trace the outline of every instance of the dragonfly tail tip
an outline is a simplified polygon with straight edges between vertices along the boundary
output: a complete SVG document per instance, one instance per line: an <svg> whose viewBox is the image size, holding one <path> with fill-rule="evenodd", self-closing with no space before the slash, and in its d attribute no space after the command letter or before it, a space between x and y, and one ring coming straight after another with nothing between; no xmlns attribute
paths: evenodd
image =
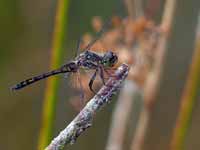
<svg viewBox="0 0 200 150"><path fill-rule="evenodd" d="M12 85L9 89L11 90L9 91L15 91L19 89L20 88L16 85L15 85L13 87Z"/></svg>

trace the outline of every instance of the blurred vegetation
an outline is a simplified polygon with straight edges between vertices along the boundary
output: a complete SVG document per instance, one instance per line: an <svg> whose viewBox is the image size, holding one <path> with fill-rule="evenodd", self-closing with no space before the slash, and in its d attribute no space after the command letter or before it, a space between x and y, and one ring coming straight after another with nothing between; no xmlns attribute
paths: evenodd
<svg viewBox="0 0 200 150"><path fill-rule="evenodd" d="M42 108L45 85L45 80L17 92L11 92L9 89L10 86L28 77L48 71L51 56L50 51L52 45L52 41L55 13L56 15L56 5L57 1L43 0L44 1L37 0L33 1L29 0L0 0L0 15L1 19L0 28L0 65L1 69L0 88L0 130L1 134L0 139L0 149L10 150L11 149L17 150L36 149L41 121ZM170 47L164 66L164 75L162 79L158 98L163 100L158 104L160 109L154 112L153 122L151 125L151 141L146 142L146 147L151 147L152 145L155 149L166 144L166 138L169 138L169 132L174 124L175 118L179 104L179 99L184 86L186 77L188 74L188 67L190 62L193 49L189 46L187 42L194 39L194 33L189 30L185 30L190 24L195 22L193 16L193 8L200 8L199 0L193 0L187 5L178 4L177 11L180 19L176 19L175 28L172 33L175 35L172 39L174 47ZM69 14L66 36L65 48L62 58L62 63L72 58L74 54L76 46L76 42L79 36L87 32L92 32L91 21L93 16L103 16L103 18L107 18L111 16L118 5L122 5L122 1L108 0L95 0L75 1L71 0L69 7ZM110 115L115 104L116 103L112 103L98 114L92 127L86 133L80 137L75 145L66 147L68 149L90 149L101 150L105 147L110 122ZM55 135L68 124L77 113L69 103L68 98L72 95L76 94L70 87L70 80L61 78L61 84L58 89L58 101L55 121L55 129L53 135ZM199 149L199 131L200 122L199 117L200 111L199 102L194 106L192 124L186 142L187 148L194 150ZM134 124L135 118L130 118L130 124ZM160 18L160 13L155 15L156 19ZM121 10L118 14L123 14L125 10ZM185 18L192 19L186 23ZM159 137L160 142L154 137ZM189 12L184 14L181 12ZM126 136L130 136L129 132ZM188 0L182 0L185 2ZM196 97L199 99L199 95Z"/></svg>

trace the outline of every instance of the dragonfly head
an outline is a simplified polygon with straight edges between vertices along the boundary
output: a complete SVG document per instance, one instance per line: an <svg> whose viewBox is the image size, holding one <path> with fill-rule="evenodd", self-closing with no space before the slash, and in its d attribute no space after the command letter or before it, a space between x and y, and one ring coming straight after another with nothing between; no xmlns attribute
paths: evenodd
<svg viewBox="0 0 200 150"><path fill-rule="evenodd" d="M117 55L114 53L110 51L106 53L105 53L103 57L102 62L103 66L108 67L112 67L117 63L118 59Z"/></svg>

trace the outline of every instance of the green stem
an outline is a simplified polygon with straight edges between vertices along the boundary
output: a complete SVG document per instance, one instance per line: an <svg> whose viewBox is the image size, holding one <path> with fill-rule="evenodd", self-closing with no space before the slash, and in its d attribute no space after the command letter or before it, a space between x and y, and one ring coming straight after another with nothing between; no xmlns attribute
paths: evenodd
<svg viewBox="0 0 200 150"><path fill-rule="evenodd" d="M53 127L54 119L55 121L56 102L58 87L58 79L55 77L53 77L49 79L48 78L47 83L44 98L43 109L42 124L39 137L38 146L38 150L43 150L49 143L52 138ZM59 67L61 63L61 59L62 57L65 33L67 16L69 1L67 0L59 0L57 5L57 10L55 20L55 25L53 39L53 43L51 52L51 56L50 69L54 69Z"/></svg>
<svg viewBox="0 0 200 150"><path fill-rule="evenodd" d="M184 93L183 93L181 106L178 118L176 125L176 127L173 134L171 149L174 150L180 150L184 149L184 145L187 135L188 130L191 123L192 115L193 109L194 111L195 104L197 100L197 97L199 93L200 85L200 76L199 78L200 70L200 42L199 42L194 53L190 70L188 78L185 89L184 88Z"/></svg>

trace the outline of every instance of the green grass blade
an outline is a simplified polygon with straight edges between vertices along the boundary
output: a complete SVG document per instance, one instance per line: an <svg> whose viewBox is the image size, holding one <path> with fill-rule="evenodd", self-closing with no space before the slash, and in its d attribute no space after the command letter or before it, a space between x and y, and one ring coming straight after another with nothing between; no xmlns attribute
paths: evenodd
<svg viewBox="0 0 200 150"><path fill-rule="evenodd" d="M56 104L57 94L59 81L58 81L57 77L53 77L49 79L48 78L47 83L44 98L43 109L42 120L42 124L39 137L38 146L38 150L43 150L49 143L52 137L53 127L54 122L55 118ZM55 23L53 39L52 43L51 58L50 69L54 69L60 66L62 57L64 41L66 26L67 15L69 2L68 0L59 0L57 6L57 10L55 18Z"/></svg>
<svg viewBox="0 0 200 150"><path fill-rule="evenodd" d="M171 149L174 150L183 150L185 145L185 142L190 124L191 124L192 115L197 99L198 101L197 97L199 93L200 85L200 42L198 41L197 47L196 47L192 61L192 62L188 78L184 92L182 96L180 112L179 113L178 118L175 129L174 130L172 141Z"/></svg>

